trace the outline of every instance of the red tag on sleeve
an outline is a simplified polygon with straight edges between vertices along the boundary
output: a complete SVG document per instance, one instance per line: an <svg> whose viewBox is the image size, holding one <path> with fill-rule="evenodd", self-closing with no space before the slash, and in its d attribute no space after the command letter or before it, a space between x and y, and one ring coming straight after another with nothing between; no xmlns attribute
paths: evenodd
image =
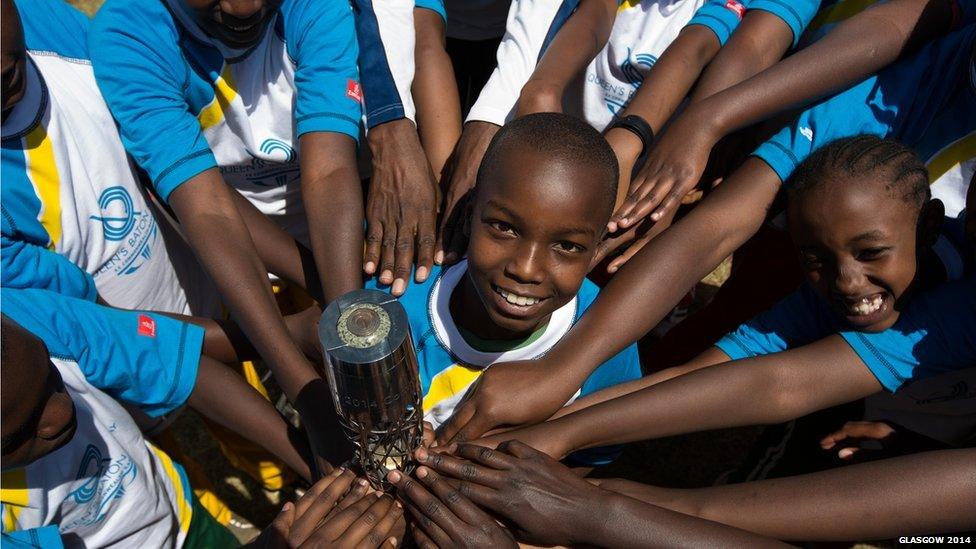
<svg viewBox="0 0 976 549"><path fill-rule="evenodd" d="M354 80L351 79L347 80L347 85L346 96L358 102L362 103L363 99L362 94L362 89L360 83Z"/></svg>
<svg viewBox="0 0 976 549"><path fill-rule="evenodd" d="M739 19L742 19L745 13L746 9L744 5L736 0L727 0L726 4L726 8L736 13Z"/></svg>
<svg viewBox="0 0 976 549"><path fill-rule="evenodd" d="M140 315L138 319L138 334L144 336L155 338L156 336L156 321L151 317L147 315Z"/></svg>

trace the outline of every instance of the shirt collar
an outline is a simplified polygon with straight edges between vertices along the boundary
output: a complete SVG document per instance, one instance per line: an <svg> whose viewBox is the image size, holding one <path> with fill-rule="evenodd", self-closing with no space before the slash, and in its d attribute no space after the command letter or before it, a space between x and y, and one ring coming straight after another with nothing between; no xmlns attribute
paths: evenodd
<svg viewBox="0 0 976 549"><path fill-rule="evenodd" d="M428 314L436 336L442 347L463 363L475 367L487 367L494 363L539 358L548 352L570 329L575 321L578 304L578 297L574 297L570 302L553 312L543 334L529 344L519 348L505 351L493 352L480 351L474 348L461 336L450 312L450 299L453 292L467 271L467 260L463 260L457 264L443 271L431 289L428 302Z"/></svg>
<svg viewBox="0 0 976 549"><path fill-rule="evenodd" d="M25 59L25 67L26 79L24 96L14 107L2 125L2 140L21 138L32 130L38 125L46 110L49 100L49 93L43 78L29 53Z"/></svg>

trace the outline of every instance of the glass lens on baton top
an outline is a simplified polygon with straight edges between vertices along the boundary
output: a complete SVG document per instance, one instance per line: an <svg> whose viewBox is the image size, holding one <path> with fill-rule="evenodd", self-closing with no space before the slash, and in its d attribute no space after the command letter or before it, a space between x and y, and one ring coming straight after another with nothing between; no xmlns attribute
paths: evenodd
<svg viewBox="0 0 976 549"><path fill-rule="evenodd" d="M390 332L391 326L391 321L388 313L379 306L369 303L359 303L341 312L337 325L337 331L340 338L344 343L352 347L365 349L371 347L384 340Z"/></svg>

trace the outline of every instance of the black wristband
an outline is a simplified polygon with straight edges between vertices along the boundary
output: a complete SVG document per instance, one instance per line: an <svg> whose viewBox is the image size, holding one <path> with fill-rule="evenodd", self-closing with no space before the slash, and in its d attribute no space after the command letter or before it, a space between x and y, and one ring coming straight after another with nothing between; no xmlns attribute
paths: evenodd
<svg viewBox="0 0 976 549"><path fill-rule="evenodd" d="M617 128L622 128L627 130L636 135L642 141L642 150L639 156L643 156L653 142L654 138L654 132L648 123L641 117L637 115L629 115L615 121L608 127L607 131Z"/></svg>

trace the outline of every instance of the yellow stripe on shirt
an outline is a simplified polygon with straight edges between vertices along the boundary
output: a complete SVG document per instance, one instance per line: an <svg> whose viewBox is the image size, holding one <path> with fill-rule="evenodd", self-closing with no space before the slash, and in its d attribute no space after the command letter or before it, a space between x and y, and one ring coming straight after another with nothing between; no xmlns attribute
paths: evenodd
<svg viewBox="0 0 976 549"><path fill-rule="evenodd" d="M624 11L624 10L636 7L640 5L642 0L620 0L618 4L617 13Z"/></svg>
<svg viewBox="0 0 976 549"><path fill-rule="evenodd" d="M25 138L26 143L27 173L30 180L41 203L41 207L38 219L49 236L48 248L53 250L60 240L62 231L61 220L60 179L55 159L53 147L45 128L42 124L38 124Z"/></svg>
<svg viewBox="0 0 976 549"><path fill-rule="evenodd" d="M177 516L181 532L185 535L188 532L192 518L192 508L189 502L189 494L186 494L184 490L183 481L172 460L167 454L147 441L147 445L152 452L159 460L162 465L167 477L173 485L177 508Z"/></svg>
<svg viewBox="0 0 976 549"><path fill-rule="evenodd" d="M976 157L976 132L973 132L945 147L928 160L926 166L929 173L930 182L934 182L951 169L962 162Z"/></svg>
<svg viewBox="0 0 976 549"><path fill-rule="evenodd" d="M460 364L455 364L443 370L432 378L430 387L423 399L423 408L426 413L441 402L463 392L483 373L484 369L470 367Z"/></svg>
<svg viewBox="0 0 976 549"><path fill-rule="evenodd" d="M231 65L225 63L223 70L214 85L214 98L207 106L203 108L198 116L201 129L205 130L221 122L225 118L225 113L229 107L231 102L237 97L236 84Z"/></svg>
<svg viewBox="0 0 976 549"><path fill-rule="evenodd" d="M18 520L21 509L29 505L29 493L26 481L26 469L21 468L0 472L0 502L3 506L3 532L10 532L18 529Z"/></svg>

